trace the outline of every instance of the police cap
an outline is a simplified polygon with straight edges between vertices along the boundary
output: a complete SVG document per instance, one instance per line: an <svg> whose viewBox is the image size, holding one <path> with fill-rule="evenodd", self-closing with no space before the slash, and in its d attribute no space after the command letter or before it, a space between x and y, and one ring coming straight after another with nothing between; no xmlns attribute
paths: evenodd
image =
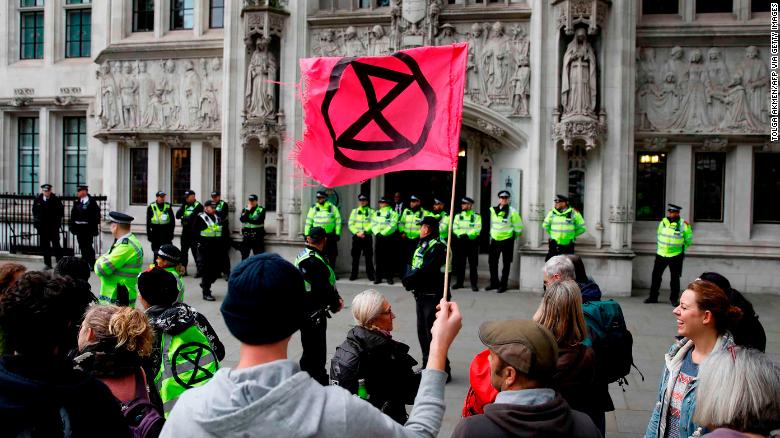
<svg viewBox="0 0 780 438"><path fill-rule="evenodd" d="M461 199L461 203L466 203L474 205L474 200L471 198L467 196L465 196Z"/></svg>
<svg viewBox="0 0 780 438"><path fill-rule="evenodd" d="M383 203L388 204L389 202L388 198L384 196L380 197L380 198L378 202L380 203Z"/></svg>
<svg viewBox="0 0 780 438"><path fill-rule="evenodd" d="M185 197L192 195L196 195L196 192L193 190L192 189L185 191L184 194Z"/></svg>
<svg viewBox="0 0 780 438"><path fill-rule="evenodd" d="M436 218L432 216L425 216L416 223L419 225L427 225L433 227L438 227L439 225L439 220Z"/></svg>
<svg viewBox="0 0 780 438"><path fill-rule="evenodd" d="M215 203L214 202L210 200L207 200L203 203L204 207L214 207L215 205Z"/></svg>
<svg viewBox="0 0 780 438"><path fill-rule="evenodd" d="M46 183L48 184L43 184L39 187L45 190L51 190L52 186L53 185Z"/></svg>
<svg viewBox="0 0 780 438"><path fill-rule="evenodd" d="M368 201L368 197L367 196L363 194L359 194L358 196L358 200L361 201Z"/></svg>
<svg viewBox="0 0 780 438"><path fill-rule="evenodd" d="M316 193L316 197L319 198L327 198L328 196L326 192L324 191L317 191Z"/></svg>
<svg viewBox="0 0 780 438"><path fill-rule="evenodd" d="M567 202L567 204L569 200L567 196L560 194L556 194L556 196L554 200L556 202Z"/></svg>
<svg viewBox="0 0 780 438"><path fill-rule="evenodd" d="M211 194L212 197L219 196L220 196L220 192L218 191L212 191Z"/></svg>
<svg viewBox="0 0 780 438"><path fill-rule="evenodd" d="M172 244L164 244L158 249L157 256L165 260L175 263L179 263L181 255L181 252L179 248Z"/></svg>
<svg viewBox="0 0 780 438"><path fill-rule="evenodd" d="M444 205L444 203L438 198L434 198L433 200L433 204L436 205Z"/></svg>
<svg viewBox="0 0 780 438"><path fill-rule="evenodd" d="M166 192L165 192L161 190L161 191L156 192L156 196L159 197L163 197L167 195Z"/></svg>
<svg viewBox="0 0 780 438"><path fill-rule="evenodd" d="M81 185L77 186L77 191L88 190L88 186L86 185Z"/></svg>
<svg viewBox="0 0 780 438"><path fill-rule="evenodd" d="M111 211L108 215L110 222L121 224L127 224L127 225L131 224L134 219L135 218L127 214L121 212Z"/></svg>
<svg viewBox="0 0 780 438"><path fill-rule="evenodd" d="M316 243L322 241L327 235L326 231L321 227L313 227L310 231L308 237L312 242Z"/></svg>
<svg viewBox="0 0 780 438"><path fill-rule="evenodd" d="M673 211L678 212L682 210L682 207L679 206L674 204L669 203L668 206L667 211Z"/></svg>
<svg viewBox="0 0 780 438"><path fill-rule="evenodd" d="M501 190L500 192L499 190L498 197L501 198L507 198L511 197L511 195L509 191L505 190Z"/></svg>
<svg viewBox="0 0 780 438"><path fill-rule="evenodd" d="M248 200L253 201L257 201L258 199L258 195L254 194L250 194L248 197Z"/></svg>
<svg viewBox="0 0 780 438"><path fill-rule="evenodd" d="M410 201L420 201L420 199L415 195L411 195L409 198Z"/></svg>

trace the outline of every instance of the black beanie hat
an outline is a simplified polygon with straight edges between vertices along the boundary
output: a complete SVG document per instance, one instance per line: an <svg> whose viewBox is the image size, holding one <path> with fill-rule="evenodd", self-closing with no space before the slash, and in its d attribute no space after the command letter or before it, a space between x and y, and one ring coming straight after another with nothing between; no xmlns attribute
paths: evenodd
<svg viewBox="0 0 780 438"><path fill-rule="evenodd" d="M227 327L232 335L243 343L253 345L262 345L274 343L287 338L301 328L304 316L301 306L304 294L304 282L301 273L295 266L275 253L263 253L249 258L240 263L231 273L226 296L221 307L221 311Z"/></svg>
<svg viewBox="0 0 780 438"><path fill-rule="evenodd" d="M161 268L155 266L141 273L138 278L137 284L138 290L143 299L151 306L157 305L168 306L174 303L177 299L179 293L176 279L173 274Z"/></svg>

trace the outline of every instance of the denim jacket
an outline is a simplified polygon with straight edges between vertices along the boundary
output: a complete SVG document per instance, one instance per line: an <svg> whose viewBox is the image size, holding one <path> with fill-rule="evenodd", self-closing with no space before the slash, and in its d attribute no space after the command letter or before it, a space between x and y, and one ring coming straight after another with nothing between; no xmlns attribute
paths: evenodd
<svg viewBox="0 0 780 438"><path fill-rule="evenodd" d="M686 355L694 346L693 342L687 338L682 338L674 343L665 355L665 363L659 383L658 397L645 433L644 438L666 438L667 417L673 389ZM679 430L680 438L698 437L707 432L705 428L693 423L693 416L696 404L696 388L699 380L695 377L686 390L681 405ZM727 332L719 337L714 347L713 352L729 348L734 345L733 336Z"/></svg>

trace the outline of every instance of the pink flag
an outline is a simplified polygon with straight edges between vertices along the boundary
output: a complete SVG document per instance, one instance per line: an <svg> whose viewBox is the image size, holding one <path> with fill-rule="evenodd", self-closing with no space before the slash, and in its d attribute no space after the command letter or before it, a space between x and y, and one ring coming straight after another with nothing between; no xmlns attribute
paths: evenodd
<svg viewBox="0 0 780 438"><path fill-rule="evenodd" d="M295 157L306 174L327 187L356 183L384 173L403 170L451 170L456 166L462 114L467 43L458 43L448 46L415 48L380 57L308 58L299 60L304 85L303 104L306 125L303 141Z"/></svg>

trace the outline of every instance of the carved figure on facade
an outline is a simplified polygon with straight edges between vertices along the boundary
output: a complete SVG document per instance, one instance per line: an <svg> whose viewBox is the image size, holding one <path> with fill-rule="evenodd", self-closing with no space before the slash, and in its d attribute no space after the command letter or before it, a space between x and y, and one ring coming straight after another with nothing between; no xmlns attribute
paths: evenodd
<svg viewBox="0 0 780 438"><path fill-rule="evenodd" d="M276 74L278 67L276 58L268 48L270 42L270 38L258 38L250 62L247 75L247 82L245 94L246 104L246 112L249 117L260 118L273 118L276 111L275 104L275 85L272 81L276 81Z"/></svg>
<svg viewBox="0 0 780 438"><path fill-rule="evenodd" d="M176 75L176 65L173 60L168 60L162 63L163 74L161 80L158 84L158 88L161 96L162 114L162 128L176 129L179 127L180 111L181 110L178 91L178 85L179 79Z"/></svg>
<svg viewBox="0 0 780 438"><path fill-rule="evenodd" d="M326 29L321 32L318 46L315 52L319 54L319 56L326 57L332 57L339 56L340 49L337 41L335 31L331 29Z"/></svg>
<svg viewBox="0 0 780 438"><path fill-rule="evenodd" d="M369 56L376 56L385 55L391 53L390 40L388 36L386 36L383 27L379 25L374 25L369 34L368 53Z"/></svg>
<svg viewBox="0 0 780 438"><path fill-rule="evenodd" d="M564 54L563 63L561 98L564 118L576 115L582 115L595 118L597 91L596 71L597 69L595 53L587 39L586 29L581 27L575 31L575 37L569 44Z"/></svg>
<svg viewBox="0 0 780 438"><path fill-rule="evenodd" d="M96 113L101 128L106 129L110 129L116 127L119 123L119 112L117 108L118 100L118 90L111 67L107 61L101 65L97 75L99 81L98 90L99 88L98 105Z"/></svg>
<svg viewBox="0 0 780 438"><path fill-rule="evenodd" d="M684 78L687 88L683 94L679 109L671 123L669 129L676 131L697 132L702 132L710 128L712 125L709 118L707 104L708 98L705 84L707 79L707 71L703 63L703 58L701 50L695 48L691 53L689 59L689 66Z"/></svg>
<svg viewBox="0 0 780 438"><path fill-rule="evenodd" d="M720 130L725 131L761 131L763 126L762 122L755 117L749 105L745 88L743 84L743 79L740 73L735 73L731 81L725 91L712 94L713 99L717 100L723 103L726 109L724 117L719 126Z"/></svg>
<svg viewBox="0 0 780 438"><path fill-rule="evenodd" d="M730 80L727 67L723 59L721 50L716 47L708 49L707 58L707 72L705 86L708 98L709 112L709 119L715 121L722 120L726 111L725 104L719 100L712 98L713 94L721 94L725 92Z"/></svg>
<svg viewBox="0 0 780 438"><path fill-rule="evenodd" d="M138 100L139 104L138 119L141 127L148 127L151 119L150 113L152 109L151 103L154 95L155 87L154 81L147 71L147 61L138 61L137 72L138 70L138 80L139 98Z"/></svg>
<svg viewBox="0 0 780 438"><path fill-rule="evenodd" d="M525 117L529 116L528 103L530 96L530 74L531 72L527 56L519 59L517 70L511 80L511 83L513 91L512 102L512 115L521 117Z"/></svg>
<svg viewBox="0 0 780 438"><path fill-rule="evenodd" d="M512 52L516 63L519 63L519 59L525 58L530 59L530 42L523 27L516 24L511 28L512 38L511 42Z"/></svg>
<svg viewBox="0 0 780 438"><path fill-rule="evenodd" d="M674 46L670 51L668 59L664 65L663 72L664 78L669 71L674 74L678 89L678 94L683 95L687 89L688 65L684 59L684 53L682 48L678 46Z"/></svg>
<svg viewBox="0 0 780 438"><path fill-rule="evenodd" d="M428 9L428 29L428 33L429 41L432 46L439 31L439 18L441 14L442 10L442 4L441 0L431 0Z"/></svg>
<svg viewBox="0 0 780 438"><path fill-rule="evenodd" d="M439 35L437 39L437 45L448 45L456 43L458 41L456 38L456 31L455 26L449 23L445 23L439 27Z"/></svg>
<svg viewBox="0 0 780 438"><path fill-rule="evenodd" d="M348 26L344 33L344 55L352 57L362 56L366 54L366 49L362 41L358 38L357 29L353 26Z"/></svg>
<svg viewBox="0 0 780 438"><path fill-rule="evenodd" d="M490 106L494 104L505 105L509 103L509 91L508 87L510 75L510 67L512 64L512 52L510 47L509 40L504 33L504 28L502 22L495 22L491 27L490 34L484 46L481 56L480 62L484 76L487 94L487 105Z"/></svg>
<svg viewBox="0 0 780 438"><path fill-rule="evenodd" d="M220 92L219 85L221 82L219 75L221 68L221 61L218 57L210 61L204 57L201 61L202 69L204 73L203 82L206 84L201 99L200 114L201 126L206 129L219 128L220 116L219 100Z"/></svg>
<svg viewBox="0 0 780 438"><path fill-rule="evenodd" d="M127 128L133 128L137 126L138 122L138 98L139 84L133 73L133 67L129 61L124 64L124 74L119 82L121 109L121 121L123 126Z"/></svg>
<svg viewBox="0 0 780 438"><path fill-rule="evenodd" d="M483 30L479 23L473 23L470 32L467 33L467 41L469 45L467 56L466 96L474 103L483 103L483 96L485 96L483 86L481 62L484 41Z"/></svg>
<svg viewBox="0 0 780 438"><path fill-rule="evenodd" d="M390 13L391 24L390 25L390 34L391 46L392 50L397 50L400 46L401 25L402 17L401 0L392 0L392 5Z"/></svg>
<svg viewBox="0 0 780 438"><path fill-rule="evenodd" d="M196 128L200 127L200 116L201 94L202 88L200 75L198 73L192 60L186 60L183 62L184 68L184 74L182 82L182 100L186 110L182 116L180 122L182 127Z"/></svg>
<svg viewBox="0 0 780 438"><path fill-rule="evenodd" d="M753 116L762 123L766 123L769 121L768 106L768 95L769 79L767 66L759 57L759 49L754 46L750 46L745 49L744 58L738 69L741 74L743 83Z"/></svg>

